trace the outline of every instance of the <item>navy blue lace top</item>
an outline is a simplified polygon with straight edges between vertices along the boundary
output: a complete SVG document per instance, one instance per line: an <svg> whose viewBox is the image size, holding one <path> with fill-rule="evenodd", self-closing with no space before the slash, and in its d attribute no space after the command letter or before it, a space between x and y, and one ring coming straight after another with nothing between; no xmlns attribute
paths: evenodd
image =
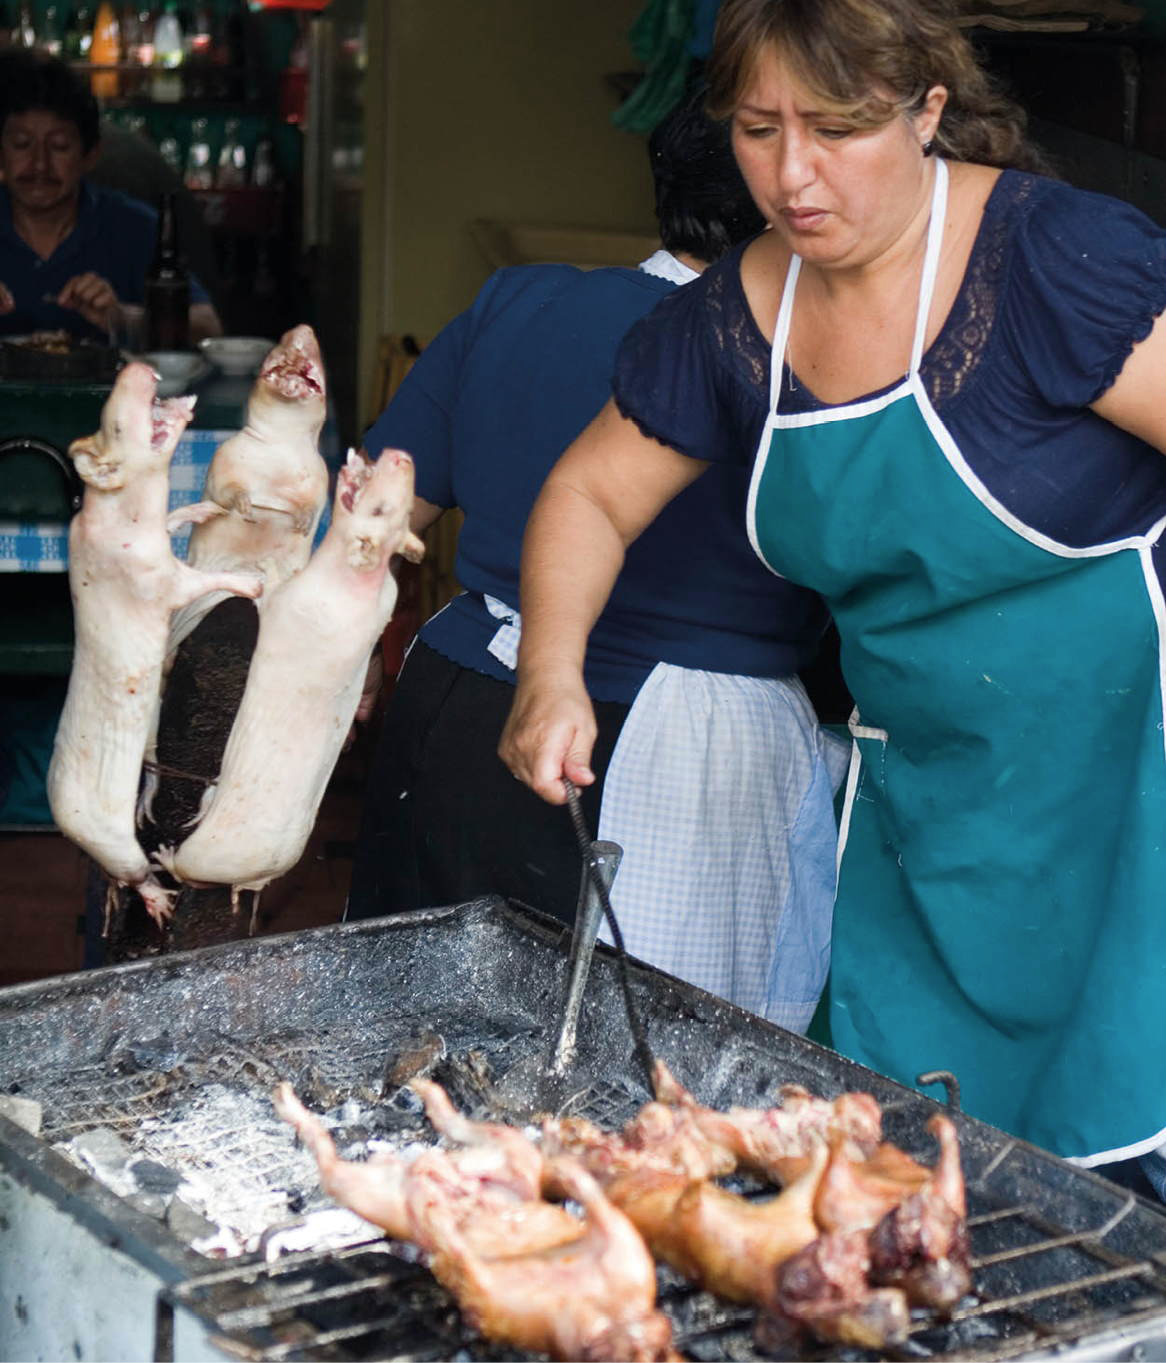
<svg viewBox="0 0 1167 1363"><path fill-rule="evenodd" d="M989 198L959 293L941 331L922 359L921 376L932 403L965 458L993 495L1024 524L1065 545L1079 548L1145 533L1164 515L1164 457L1146 443L1099 418L1087 407L1110 387L1136 343L1146 337L1164 305L1164 240L1162 230L1136 209L1120 201L1019 172L1002 172ZM613 390L618 406L643 432L689 455L718 463L752 463L768 408L770 346L753 318L740 281L741 246L684 289L669 295L629 332L619 352ZM825 407L785 368L780 403L785 414Z"/></svg>

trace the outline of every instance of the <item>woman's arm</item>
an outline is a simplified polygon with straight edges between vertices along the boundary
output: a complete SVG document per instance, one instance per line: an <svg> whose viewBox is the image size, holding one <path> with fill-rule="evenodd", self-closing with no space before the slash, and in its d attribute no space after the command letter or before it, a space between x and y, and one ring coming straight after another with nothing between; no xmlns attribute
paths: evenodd
<svg viewBox="0 0 1167 1363"><path fill-rule="evenodd" d="M1152 445L1162 452L1167 448L1165 374L1167 370L1167 355L1165 314L1159 314L1149 336L1135 346L1115 381L1107 391L1090 406L1098 415Z"/></svg>
<svg viewBox="0 0 1167 1363"><path fill-rule="evenodd" d="M590 785L595 778L588 765L596 733L594 714L583 683L582 670L588 634L607 600L623 563L625 549L670 501L707 467L646 436L610 401L552 468L529 518L523 544L521 580L521 635L516 696L499 745L500 756L513 773L553 805L565 802L561 779L565 774L578 785Z"/></svg>

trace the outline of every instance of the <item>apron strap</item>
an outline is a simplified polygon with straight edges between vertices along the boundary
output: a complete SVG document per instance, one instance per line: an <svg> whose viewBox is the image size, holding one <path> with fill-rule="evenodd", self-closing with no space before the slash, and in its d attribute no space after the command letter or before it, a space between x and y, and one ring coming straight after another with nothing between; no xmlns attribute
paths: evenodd
<svg viewBox="0 0 1167 1363"><path fill-rule="evenodd" d="M936 158L933 192L924 263L921 277L915 334L909 371L909 376L915 375L921 363L928 320L938 267L946 216L948 177L947 167L943 159Z"/></svg>
<svg viewBox="0 0 1167 1363"><path fill-rule="evenodd" d="M782 372L792 314L796 286L802 262L798 254L792 254L788 269L776 324L771 356L770 377L770 415L776 414L781 388Z"/></svg>

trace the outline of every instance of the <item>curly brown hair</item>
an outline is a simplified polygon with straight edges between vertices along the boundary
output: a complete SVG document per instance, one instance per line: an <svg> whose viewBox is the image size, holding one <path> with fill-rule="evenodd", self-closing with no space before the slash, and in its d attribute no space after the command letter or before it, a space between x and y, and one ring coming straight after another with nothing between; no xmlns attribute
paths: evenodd
<svg viewBox="0 0 1167 1363"><path fill-rule="evenodd" d="M942 84L949 93L934 143L936 151L949 159L1014 169L1047 171L1043 158L1025 139L1025 112L1001 91L980 65L971 44L956 22L956 10L950 0L724 0L718 17L708 70L710 114L719 119L728 117L740 99L762 51L777 49L807 86L857 126L873 127L919 111L930 88Z"/></svg>

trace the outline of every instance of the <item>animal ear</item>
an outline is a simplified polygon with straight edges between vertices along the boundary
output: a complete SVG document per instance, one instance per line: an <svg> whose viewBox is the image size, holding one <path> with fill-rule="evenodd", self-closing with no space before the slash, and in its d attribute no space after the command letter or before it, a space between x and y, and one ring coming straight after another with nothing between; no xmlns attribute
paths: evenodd
<svg viewBox="0 0 1167 1363"><path fill-rule="evenodd" d="M123 461L106 459L93 438L83 438L70 445L69 452L78 474L86 484L103 491L117 490L124 485Z"/></svg>

